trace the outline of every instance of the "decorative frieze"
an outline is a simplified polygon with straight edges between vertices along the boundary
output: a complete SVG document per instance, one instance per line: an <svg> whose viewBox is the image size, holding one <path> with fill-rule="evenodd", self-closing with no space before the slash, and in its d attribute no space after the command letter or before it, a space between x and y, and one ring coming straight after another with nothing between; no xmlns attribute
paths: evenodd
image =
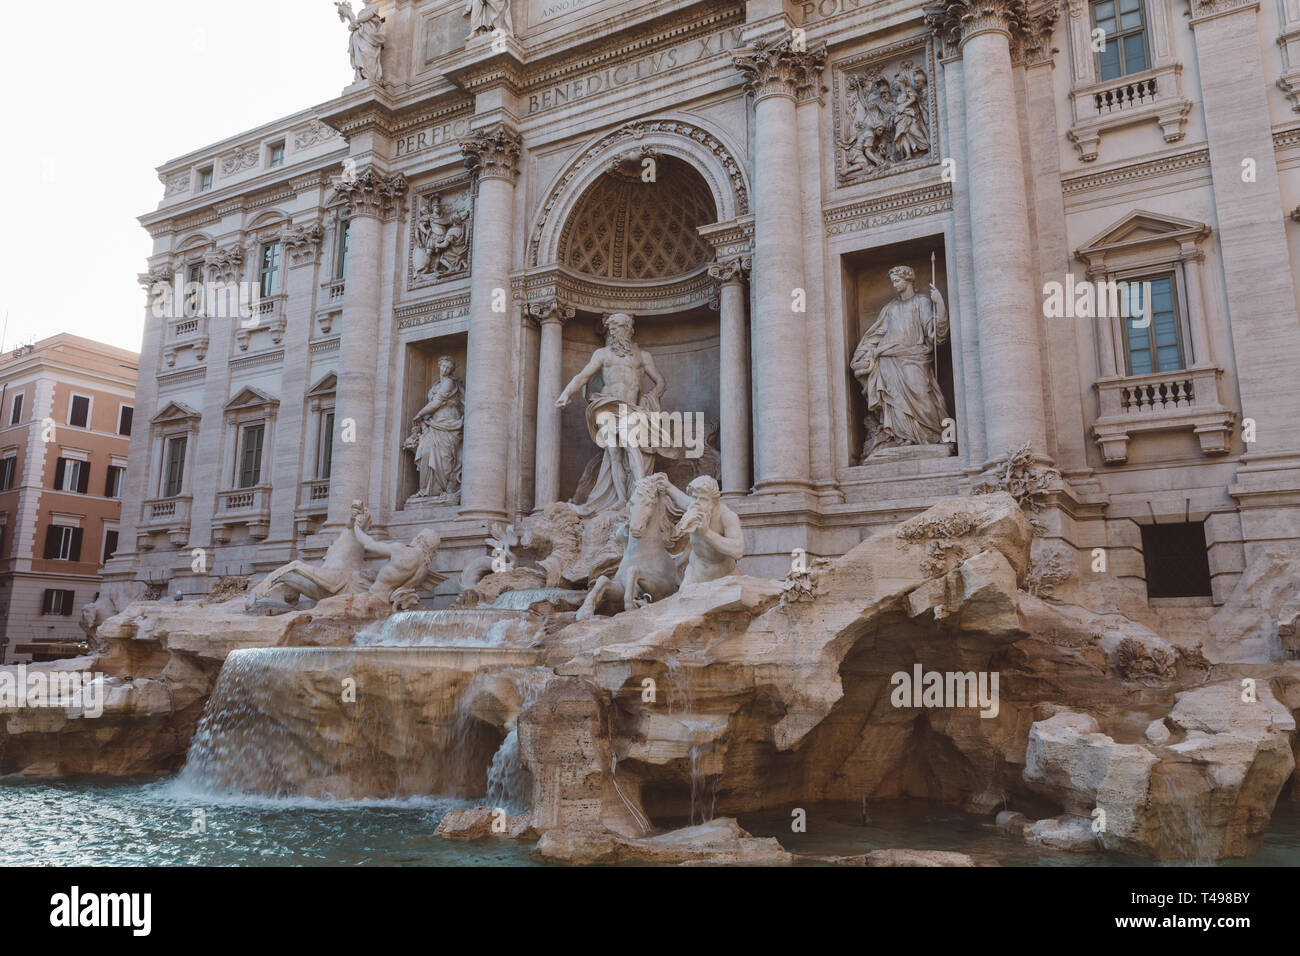
<svg viewBox="0 0 1300 956"><path fill-rule="evenodd" d="M340 138L340 134L335 130L317 119L313 119L304 127L294 131L294 143L295 149L301 150Z"/></svg>
<svg viewBox="0 0 1300 956"><path fill-rule="evenodd" d="M164 200L190 191L192 175L189 169L167 175L160 174L159 178L164 187Z"/></svg>
<svg viewBox="0 0 1300 956"><path fill-rule="evenodd" d="M399 332L434 323L464 318L469 315L470 295L467 291L451 296L444 297L427 302L422 302L400 307L394 310L394 316Z"/></svg>
<svg viewBox="0 0 1300 956"><path fill-rule="evenodd" d="M464 159L465 165L476 179L501 178L513 183L519 173L518 163L522 148L522 139L518 133L501 123L498 123L458 140Z"/></svg>
<svg viewBox="0 0 1300 956"><path fill-rule="evenodd" d="M234 152L222 158L221 168L224 175L231 175L258 166L260 151L257 145L239 146Z"/></svg>
<svg viewBox="0 0 1300 956"><path fill-rule="evenodd" d="M942 182L877 198L836 205L823 209L823 217L826 224L826 236L831 237L852 233L907 220L946 213L952 209L952 188L950 183Z"/></svg>
<svg viewBox="0 0 1300 956"><path fill-rule="evenodd" d="M923 36L837 62L833 69L833 110L836 147L836 185L844 185L938 163L940 152L937 139L937 97L933 82L934 63L933 44Z"/></svg>
<svg viewBox="0 0 1300 956"><path fill-rule="evenodd" d="M811 91L819 90L821 74L826 61L826 49L823 43L811 49L798 49L790 36L784 35L774 40L756 40L748 48L731 52L733 63L743 76L746 90L757 99L778 95L792 98L807 97Z"/></svg>

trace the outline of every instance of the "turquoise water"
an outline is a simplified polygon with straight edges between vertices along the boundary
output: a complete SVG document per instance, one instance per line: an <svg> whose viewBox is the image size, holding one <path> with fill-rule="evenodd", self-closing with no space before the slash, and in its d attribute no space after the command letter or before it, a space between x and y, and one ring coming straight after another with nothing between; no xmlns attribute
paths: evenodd
<svg viewBox="0 0 1300 956"><path fill-rule="evenodd" d="M466 844L433 836L438 822L449 809L473 802L434 798L355 802L219 797L188 791L175 781L97 780L0 780L0 865L406 866L534 866L531 844L496 838ZM1066 854L1033 850L979 820L949 809L912 801L871 805L868 825L862 826L860 806L838 804L807 806L807 833L791 833L789 809L741 817L741 823L754 835L775 836L788 849L815 863L816 857L858 854L880 848L942 849L968 853L981 862L1006 865L1077 866L1133 865L1145 862L1108 854ZM1256 856L1227 865L1300 866L1300 806L1280 803L1263 848Z"/></svg>

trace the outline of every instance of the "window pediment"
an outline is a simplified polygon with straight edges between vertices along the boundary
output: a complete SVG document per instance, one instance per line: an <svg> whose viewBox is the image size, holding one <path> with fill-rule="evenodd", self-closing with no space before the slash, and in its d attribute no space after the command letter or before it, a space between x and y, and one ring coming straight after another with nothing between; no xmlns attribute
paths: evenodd
<svg viewBox="0 0 1300 956"><path fill-rule="evenodd" d="M336 393L337 389L337 374L334 372L329 372L318 381L306 394L310 397L316 397L332 395Z"/></svg>
<svg viewBox="0 0 1300 956"><path fill-rule="evenodd" d="M1134 210L1077 249L1074 255L1088 266L1089 277L1104 274L1114 268L1173 262L1201 256L1199 245L1212 231L1206 223L1140 210Z"/></svg>
<svg viewBox="0 0 1300 956"><path fill-rule="evenodd" d="M151 424L166 424L188 422L196 423L201 419L201 415L198 411L183 403L176 401L169 401L151 420Z"/></svg>
<svg viewBox="0 0 1300 956"><path fill-rule="evenodd" d="M278 408L279 400L258 388L247 386L234 396L222 407L226 413L262 408Z"/></svg>

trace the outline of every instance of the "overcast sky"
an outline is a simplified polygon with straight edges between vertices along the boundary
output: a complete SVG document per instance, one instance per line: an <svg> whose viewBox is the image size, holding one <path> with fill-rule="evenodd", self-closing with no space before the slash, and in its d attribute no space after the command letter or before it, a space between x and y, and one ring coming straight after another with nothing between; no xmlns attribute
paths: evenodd
<svg viewBox="0 0 1300 956"><path fill-rule="evenodd" d="M8 313L2 349L67 331L138 352L143 328L146 298L135 277L145 269L152 242L136 218L156 208L163 194L155 167L183 153L337 96L353 77L347 52L348 33L330 0L134 0L130 3L66 0L58 5L28 7L22 32L9 17L10 40L0 61L6 146L0 152L0 181L7 187L5 220L0 230L0 324Z"/></svg>

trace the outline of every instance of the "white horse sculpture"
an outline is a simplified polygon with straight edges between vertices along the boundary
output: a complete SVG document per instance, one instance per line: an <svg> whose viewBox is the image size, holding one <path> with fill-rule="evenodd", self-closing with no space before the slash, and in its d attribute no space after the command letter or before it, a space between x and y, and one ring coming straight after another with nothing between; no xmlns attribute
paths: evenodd
<svg viewBox="0 0 1300 956"><path fill-rule="evenodd" d="M669 479L663 473L653 473L638 480L628 501L629 519L615 531L615 538L624 544L623 557L613 578L602 576L597 579L577 615L579 621L593 618L602 606L611 606L619 610L632 610L669 596L677 590L681 582L680 558L670 552L669 547L676 538L673 502L669 490Z"/></svg>

